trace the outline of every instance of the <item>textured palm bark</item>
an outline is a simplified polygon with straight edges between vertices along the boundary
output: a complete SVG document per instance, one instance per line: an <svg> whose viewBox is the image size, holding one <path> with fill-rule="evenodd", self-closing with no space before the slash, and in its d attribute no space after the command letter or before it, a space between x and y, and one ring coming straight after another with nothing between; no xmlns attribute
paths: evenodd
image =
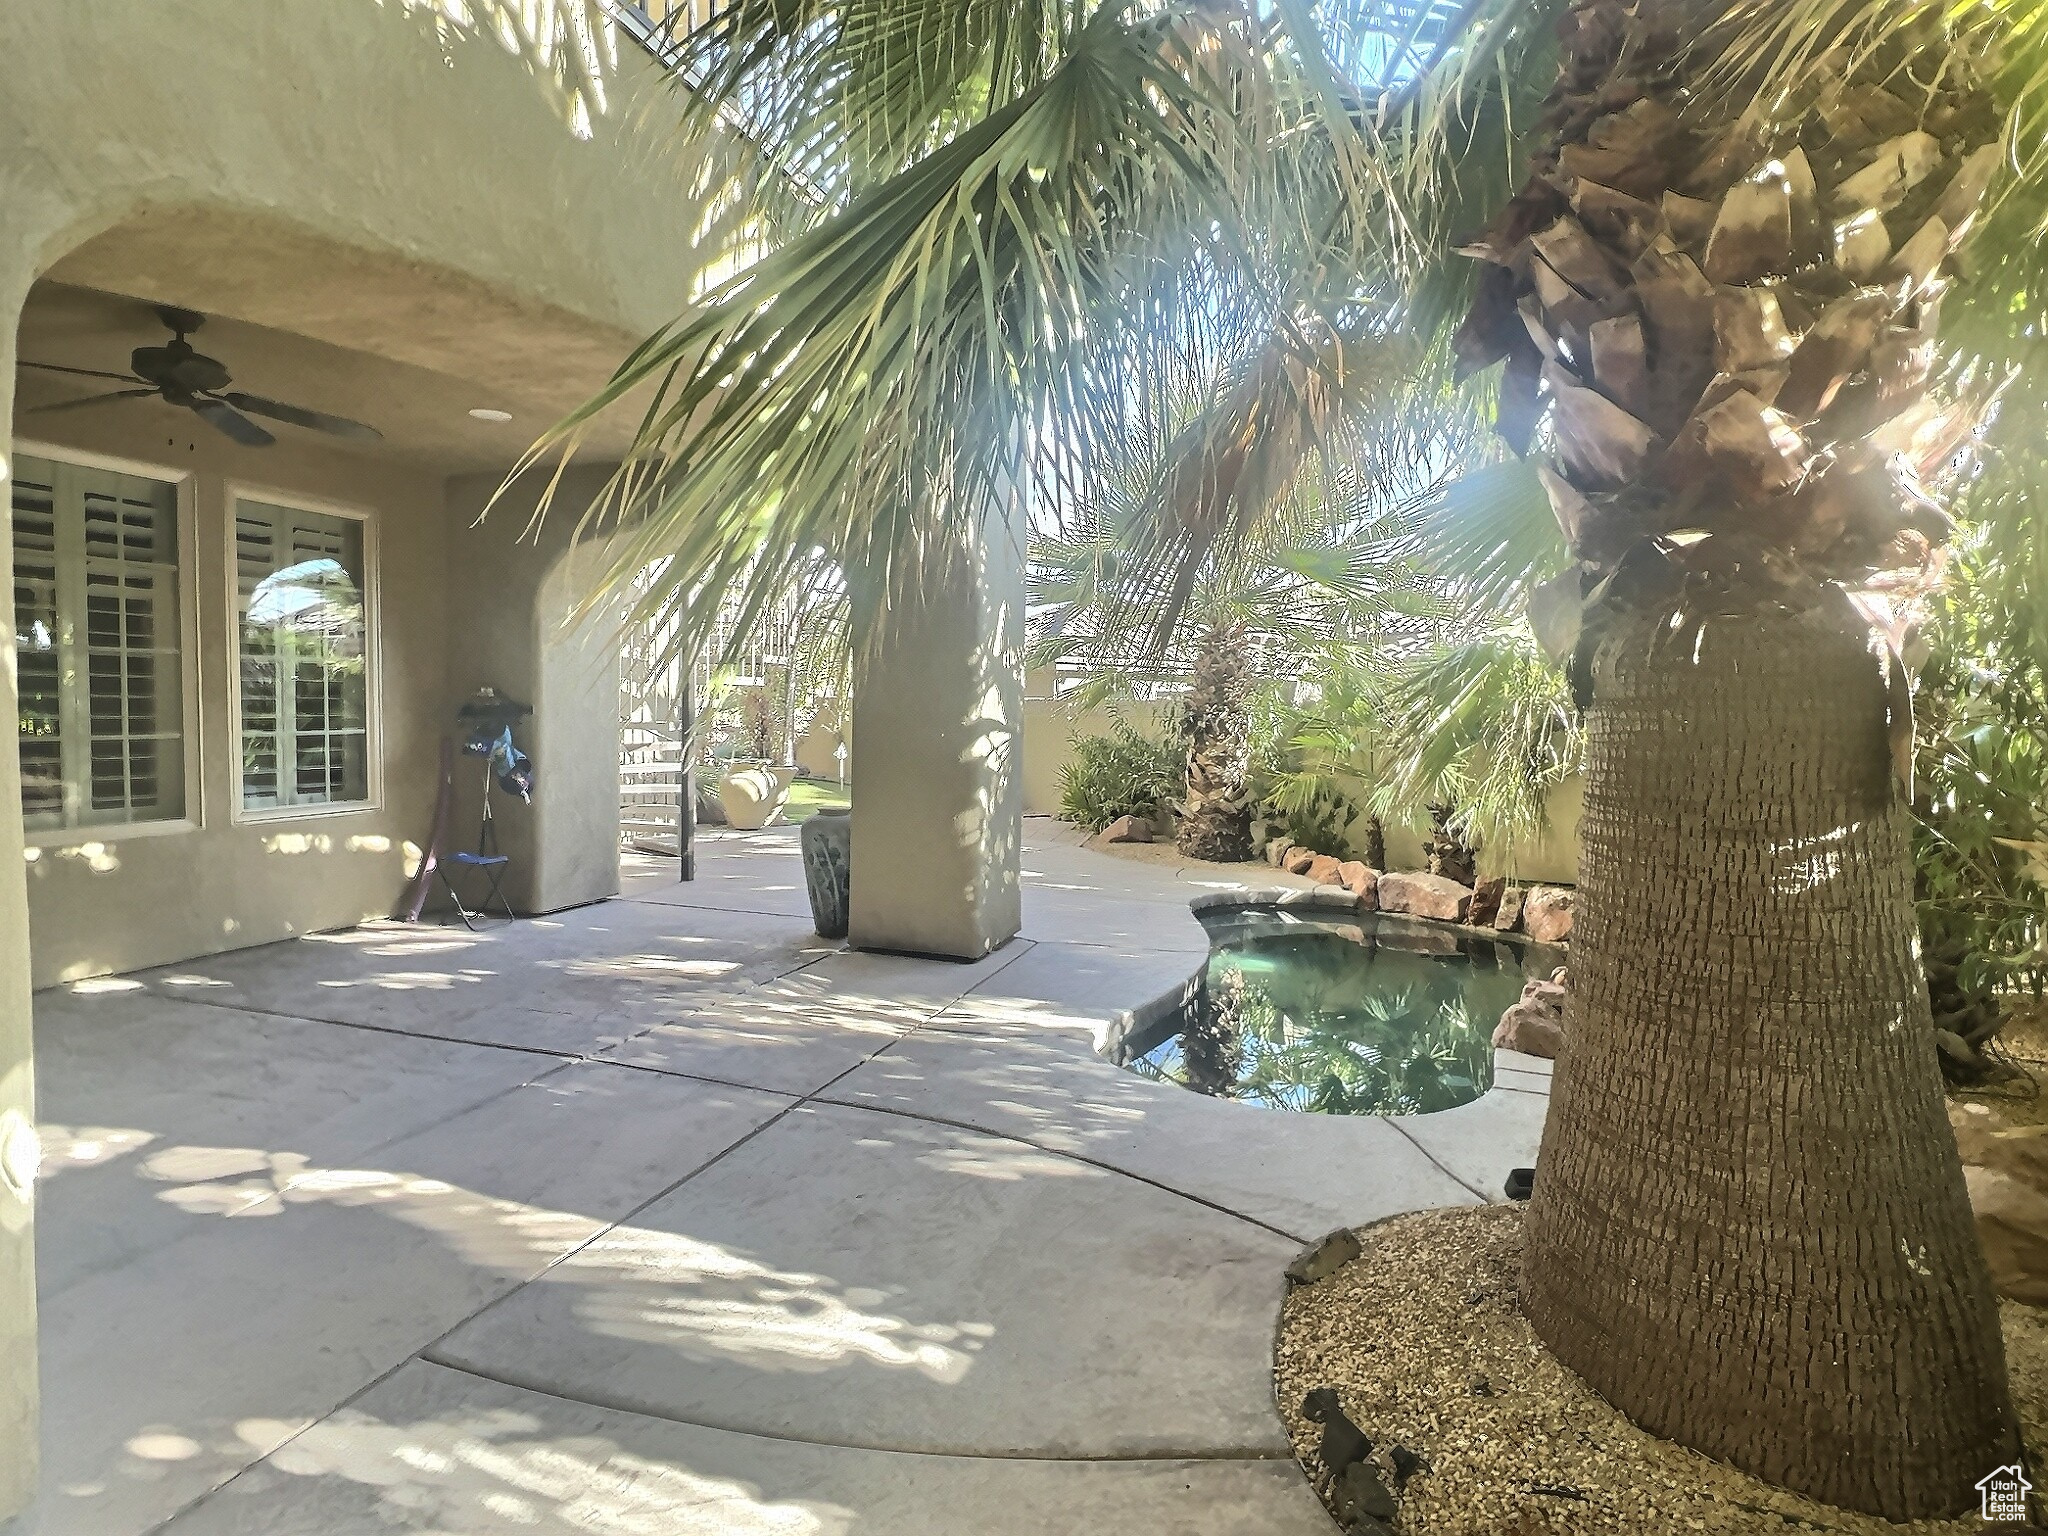
<svg viewBox="0 0 2048 1536"><path fill-rule="evenodd" d="M1970 1503L1974 1481L2018 1453L1995 1304L1945 1117L1927 1000L1916 959L1907 825L1889 779L1884 688L1872 655L1830 615L1711 620L1699 635L1642 619L1610 638L1596 660L1567 1023L1529 1216L1523 1307L1557 1356L1644 1428L1829 1502L1903 1519L1951 1513Z"/></svg>
<svg viewBox="0 0 2048 1536"><path fill-rule="evenodd" d="M1383 820L1376 816L1369 816L1365 820L1362 844L1363 861L1372 869L1377 871L1387 869L1387 860Z"/></svg>
<svg viewBox="0 0 2048 1536"><path fill-rule="evenodd" d="M1187 742L1186 797L1176 839L1177 849L1188 857L1217 862L1239 862L1253 856L1248 778L1249 697L1255 674L1243 627L1218 622L1206 628L1198 643L1190 689L1182 712L1181 731Z"/></svg>
<svg viewBox="0 0 2048 1536"><path fill-rule="evenodd" d="M1476 883L1477 852L1450 826L1457 807L1447 804L1432 804L1427 808L1432 828L1423 845L1429 872L1468 886Z"/></svg>
<svg viewBox="0 0 2048 1536"><path fill-rule="evenodd" d="M1235 1097L1242 1061L1243 976L1235 970L1226 970L1208 987L1205 1004L1195 1023L1182 1033L1182 1056L1185 1086L1212 1097Z"/></svg>

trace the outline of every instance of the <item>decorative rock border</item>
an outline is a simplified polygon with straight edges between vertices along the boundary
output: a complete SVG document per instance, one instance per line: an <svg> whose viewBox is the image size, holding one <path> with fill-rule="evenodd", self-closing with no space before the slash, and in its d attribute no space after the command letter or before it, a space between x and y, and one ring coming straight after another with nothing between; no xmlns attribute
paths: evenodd
<svg viewBox="0 0 2048 1536"><path fill-rule="evenodd" d="M1318 885L1341 888L1360 898L1363 910L1395 912L1502 933L1520 932L1542 943L1566 943L1573 921L1574 894L1565 887L1538 884L1510 887L1503 876L1488 877L1471 887L1437 874L1405 871L1377 871L1361 863L1336 859L1283 837L1269 840L1263 853L1269 865L1318 881Z"/></svg>

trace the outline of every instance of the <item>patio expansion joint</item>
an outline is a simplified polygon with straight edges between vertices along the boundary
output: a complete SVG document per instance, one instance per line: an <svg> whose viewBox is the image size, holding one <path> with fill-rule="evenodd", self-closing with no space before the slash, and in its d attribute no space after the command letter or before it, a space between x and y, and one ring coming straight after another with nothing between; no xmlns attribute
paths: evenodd
<svg viewBox="0 0 2048 1536"><path fill-rule="evenodd" d="M428 1040L478 1049L536 1056L565 1063L583 1059L582 1053L475 1039L464 1036L429 1032L314 1014L300 1014L227 998L179 993L153 993L166 1000L284 1020L290 1022L355 1030L409 1039Z"/></svg>
<svg viewBox="0 0 2048 1536"><path fill-rule="evenodd" d="M866 1441L771 1433L732 1424L656 1411L627 1399L567 1393L516 1373L488 1371L423 1354L421 1358L434 1367L563 1402L614 1412L629 1413L641 1418L772 1442L880 1454L963 1461L1036 1462L1089 1465L1197 1461L1224 1462L1284 1462L1294 1460L1291 1449L1253 1446L1166 1449L1141 1452L1107 1452L1100 1454L1060 1454L1023 1450L947 1451Z"/></svg>
<svg viewBox="0 0 2048 1536"><path fill-rule="evenodd" d="M691 902L664 898L635 892L629 893L623 892L605 900L631 902L642 905L746 916L758 916L796 922L803 921L803 914L791 912L728 906L706 901Z"/></svg>
<svg viewBox="0 0 2048 1536"><path fill-rule="evenodd" d="M167 1517L150 1528L151 1536L166 1529L197 1506L232 1485L253 1467L263 1466L314 1426L349 1408L389 1380L413 1360L422 1360L439 1368L459 1371L484 1379L480 1373L442 1358L436 1352L441 1345L462 1328L618 1229L768 1131L786 1117L812 1102L834 1103L822 1097L830 1088L871 1061L895 1041L891 1039L814 1090L800 1097L793 1097L772 1115L634 1207L593 1230L580 1241L566 1248L538 1269L484 1304L456 1321L425 1344L357 1388L262 1456L240 1468L226 1478L182 1504ZM539 1076L546 1077L576 1062L597 1060L589 1056L517 1047L484 1047L521 1051L554 1059L558 1065ZM344 1027L356 1027L401 1034L409 1032L387 1030L380 1026L351 1025L343 1022L284 1014L278 1016L308 1023L337 1023ZM508 1380L504 1384L544 1393L563 1401L583 1401L548 1389ZM1029 950L1030 944L1020 946L1017 954L989 974L996 974ZM967 994L964 990L939 1005L940 1013ZM823 961L828 955L821 955L785 975L790 975ZM1241 1459L1280 1459L1277 1453ZM660 1025L651 1025L635 1034L645 1034ZM915 1033L927 1020L923 1020L907 1033ZM887 1449L849 1445L848 1449ZM1169 1459L1223 1459L1227 1458L1183 1457ZM806 1442L829 1446L831 1441ZM475 1042L453 1040L449 1043L470 1044ZM627 1065L615 1062L600 1062L607 1065ZM607 1407L602 1403L592 1402L590 1406ZM215 1006L229 1007L234 1005L223 1003ZM758 987L764 983L749 984ZM1052 1458L1070 1460L1078 1458Z"/></svg>
<svg viewBox="0 0 2048 1536"><path fill-rule="evenodd" d="M263 1466L316 1425L349 1408L388 1381L413 1360L423 1360L444 1369L460 1369L433 1355L436 1348L467 1324L536 1281L747 1144L800 1106L795 1100L633 1208L594 1230L580 1241L564 1249L537 1270L449 1326L429 1341L372 1378L268 1451L207 1490L195 1496L151 1528L151 1536L167 1528L199 1504L228 1488L253 1467Z"/></svg>
<svg viewBox="0 0 2048 1536"><path fill-rule="evenodd" d="M1010 1142L1147 1186L1239 1221L1290 1242L1307 1243L1313 1239L1273 1225L1255 1217L1161 1181L1082 1154L1055 1147L1014 1132L997 1130L954 1118L825 1096L827 1089L819 1089L816 1100L832 1106L927 1123Z"/></svg>
<svg viewBox="0 0 2048 1536"><path fill-rule="evenodd" d="M1478 1198L1484 1203L1492 1204L1495 1198L1453 1171L1428 1147L1411 1134L1402 1123L1402 1116L1386 1116L1386 1121L1430 1163L1448 1178Z"/></svg>

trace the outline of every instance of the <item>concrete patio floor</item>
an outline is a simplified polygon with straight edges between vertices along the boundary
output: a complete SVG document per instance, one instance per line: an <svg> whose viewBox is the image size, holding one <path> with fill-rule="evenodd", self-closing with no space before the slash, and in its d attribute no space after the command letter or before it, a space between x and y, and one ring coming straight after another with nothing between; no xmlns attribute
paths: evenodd
<svg viewBox="0 0 2048 1536"><path fill-rule="evenodd" d="M1322 1232L1411 1209L1478 1202L1533 1156L1547 1097L1546 1063L1505 1062L1496 1089L1469 1107L1411 1121L1288 1116L1197 1096L1114 1069L1093 1052L1111 1019L1185 982L1208 946L1186 903L1207 887L1199 870L1133 863L1086 850L1058 823L1030 822L1023 938L975 965L846 952L812 935L792 831L711 836L696 883L643 863L620 901L485 930L377 925L38 994L36 1026L45 1155L38 1243L44 1374L43 1490L23 1536L325 1536L402 1531L721 1536L1325 1533L1332 1528L1293 1460L1270 1398L1270 1349L1287 1261Z"/></svg>

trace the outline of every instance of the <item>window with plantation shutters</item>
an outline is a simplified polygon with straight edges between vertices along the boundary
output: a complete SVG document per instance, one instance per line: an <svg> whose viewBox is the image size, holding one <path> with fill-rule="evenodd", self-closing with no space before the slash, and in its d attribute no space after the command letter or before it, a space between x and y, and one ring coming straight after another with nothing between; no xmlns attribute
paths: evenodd
<svg viewBox="0 0 2048 1536"><path fill-rule="evenodd" d="M23 455L14 460L11 490L15 625L19 691L18 733L24 826L32 832L176 820L185 816L185 711L176 486L166 481Z"/></svg>
<svg viewBox="0 0 2048 1536"><path fill-rule="evenodd" d="M238 624L239 715L242 806L246 811L365 803L369 798L368 683L369 654L363 524L354 519L238 498L234 513Z"/></svg>

